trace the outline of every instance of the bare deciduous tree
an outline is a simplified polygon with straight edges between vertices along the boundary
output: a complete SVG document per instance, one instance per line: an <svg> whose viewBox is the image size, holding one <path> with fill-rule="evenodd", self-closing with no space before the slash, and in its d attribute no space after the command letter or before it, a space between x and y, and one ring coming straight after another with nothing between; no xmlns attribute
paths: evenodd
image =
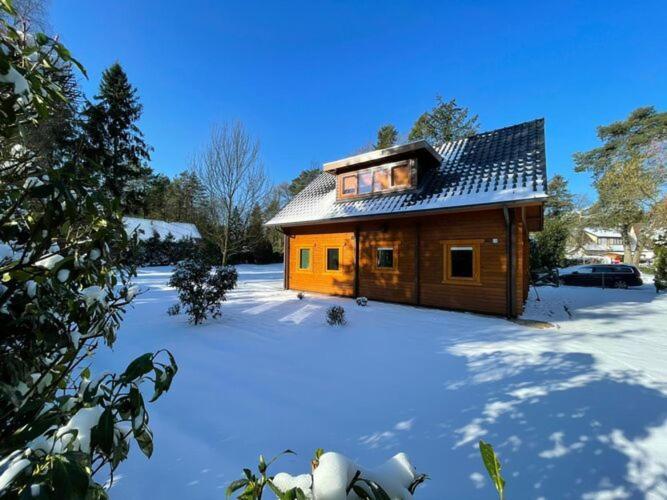
<svg viewBox="0 0 667 500"><path fill-rule="evenodd" d="M253 207L257 204L263 206L271 186L260 158L260 149L259 142L251 136L241 122L212 127L209 143L202 152L195 157L192 168L200 180L206 195L207 208L210 212L210 223L203 228L210 238L216 242L221 252L222 265L226 264L232 256L241 252L250 242L246 241L246 230Z"/></svg>

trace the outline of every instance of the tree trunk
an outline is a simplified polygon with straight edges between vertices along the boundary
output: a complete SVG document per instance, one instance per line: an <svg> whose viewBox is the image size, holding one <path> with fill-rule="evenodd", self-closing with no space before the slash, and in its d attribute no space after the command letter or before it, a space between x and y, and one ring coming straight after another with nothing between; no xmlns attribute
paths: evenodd
<svg viewBox="0 0 667 500"><path fill-rule="evenodd" d="M629 227L627 226L621 226L620 230L624 251L624 255L623 262L628 263L633 263L632 246L632 239L630 238Z"/></svg>

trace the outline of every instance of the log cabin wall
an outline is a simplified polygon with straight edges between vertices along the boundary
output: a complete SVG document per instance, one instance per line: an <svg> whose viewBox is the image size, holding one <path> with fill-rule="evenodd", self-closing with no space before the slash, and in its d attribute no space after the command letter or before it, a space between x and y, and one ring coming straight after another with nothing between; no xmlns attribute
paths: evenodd
<svg viewBox="0 0 667 500"><path fill-rule="evenodd" d="M291 228L288 233L289 237L289 288L295 290L316 292L335 295L354 296L354 261L355 251L354 230L352 226L336 224L327 226L317 226L305 228ZM336 271L326 271L326 253L328 248L338 248L340 253L340 269ZM310 249L311 260L309 269L299 269L300 249Z"/></svg>
<svg viewBox="0 0 667 500"><path fill-rule="evenodd" d="M284 229L289 235L289 289L348 296L355 296L355 245L359 244L359 257L358 294L372 300L395 302L500 315L506 315L507 289L506 228L502 209L493 209L378 221L289 228ZM521 314L528 290L528 234L522 211L514 209L513 249L514 263L514 315ZM455 244L474 245L478 254L478 279L469 283L447 281L445 255L448 242ZM341 248L341 269L337 272L326 272L326 248ZM378 248L392 248L394 262L391 268L378 268L377 255ZM309 270L299 269L299 248L311 248L311 261ZM355 226L360 237L355 242Z"/></svg>

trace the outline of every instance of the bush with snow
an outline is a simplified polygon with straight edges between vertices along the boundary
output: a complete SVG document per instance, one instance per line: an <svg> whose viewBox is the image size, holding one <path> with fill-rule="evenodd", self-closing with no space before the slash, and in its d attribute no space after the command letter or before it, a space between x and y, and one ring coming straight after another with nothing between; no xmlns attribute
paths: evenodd
<svg viewBox="0 0 667 500"><path fill-rule="evenodd" d="M297 295L297 297L299 300L303 300L305 298L305 294L303 292L299 292Z"/></svg>
<svg viewBox="0 0 667 500"><path fill-rule="evenodd" d="M356 300L357 305L364 307L367 306L368 302L368 299L365 297L358 297Z"/></svg>
<svg viewBox="0 0 667 500"><path fill-rule="evenodd" d="M326 319L327 323L331 326L342 325L346 325L345 311L342 306L332 306L327 309L326 315Z"/></svg>
<svg viewBox="0 0 667 500"><path fill-rule="evenodd" d="M148 457L152 452L152 440L141 384L149 381L153 387L153 401L168 389L178 367L169 352L147 353L133 361L121 375L110 373L92 377L88 369L81 370L99 345L113 345L124 311L137 293L130 283L135 270L121 261L119 256L131 251L132 243L126 236L116 201L97 188L95 164L79 154L56 154L30 139L59 111L69 108L59 83L70 65L78 66L63 45L44 35L19 32L11 22L15 13L9 1L1 1L0 6L0 225L0 388L0 498L105 498L107 494L99 482L106 469L112 473L127 456L132 439Z"/></svg>
<svg viewBox="0 0 667 500"><path fill-rule="evenodd" d="M257 475L249 469L244 469L244 477L232 482L227 489L227 497L240 490L239 499L248 500L262 499L263 490L267 487L281 500L302 499L333 500L358 499L383 500L411 500L416 489L427 477L423 474L418 474L405 453L399 453L377 468L364 468L342 454L331 452L324 453L320 448L311 463L312 473L295 476L285 473L279 473L272 477L268 475L268 467L284 454L294 454L288 449L268 462L260 455Z"/></svg>
<svg viewBox="0 0 667 500"><path fill-rule="evenodd" d="M200 324L209 317L216 318L221 315L221 302L226 300L226 292L232 289L236 286L238 276L235 268L230 266L217 267L212 271L212 266L199 259L187 259L178 263L174 272L169 281L169 286L174 287L178 290L179 303L171 307L167 312L171 315L178 314L183 310L194 324Z"/></svg>

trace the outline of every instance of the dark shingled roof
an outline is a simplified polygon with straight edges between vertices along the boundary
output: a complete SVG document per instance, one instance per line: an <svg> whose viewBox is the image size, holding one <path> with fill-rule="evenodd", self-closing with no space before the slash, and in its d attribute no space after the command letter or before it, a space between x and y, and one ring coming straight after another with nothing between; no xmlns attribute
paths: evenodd
<svg viewBox="0 0 667 500"><path fill-rule="evenodd" d="M396 193L382 194L365 198L336 201L335 176L328 173L322 173L315 179L271 220L268 225L290 225L336 219L375 215L386 215L478 205L500 204L510 202L546 199L546 178L544 120L540 119L475 135L468 138L446 143L437 149L443 159L443 164L422 174L417 189Z"/></svg>

